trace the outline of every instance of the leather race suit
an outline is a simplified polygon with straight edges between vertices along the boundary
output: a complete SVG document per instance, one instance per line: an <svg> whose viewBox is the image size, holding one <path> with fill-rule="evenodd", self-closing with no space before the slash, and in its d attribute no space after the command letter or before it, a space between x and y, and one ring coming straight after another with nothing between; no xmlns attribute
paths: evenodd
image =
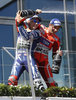
<svg viewBox="0 0 76 100"><path fill-rule="evenodd" d="M11 74L8 80L8 85L17 85L18 84L18 80L21 75L25 69L28 73L28 69L27 56L26 49L27 47L29 51L28 52L29 57L30 55L29 59L30 57L29 61L30 59L30 64L32 73L32 77L34 81L34 85L37 86L35 87L41 90L45 89L44 88L42 83L40 77L37 66L36 61L35 61L33 56L31 56L31 49L33 42L32 44L33 40L34 40L38 38L39 37L38 30L34 31L36 32L32 31L31 33L29 32L27 32L28 25L26 20L25 19L26 18L22 19L20 23L17 23L17 20L16 22L17 30L18 34L16 48L16 54L14 62L12 69ZM25 20L25 24L24 21L24 19ZM25 31L25 35L24 33Z"/></svg>
<svg viewBox="0 0 76 100"><path fill-rule="evenodd" d="M33 39L31 49L31 55L33 59L34 59L36 63L40 73L43 78L44 79L47 86L48 87L52 86L56 86L56 84L54 80L53 79L53 74L52 74L50 65L48 61L48 51L52 49L53 51L53 53L57 51L59 49L59 45L60 45L59 39L55 34L51 35L49 35L48 31L47 33L47 28L45 26L41 25L39 25L38 30L34 30L33 33L27 34L26 35L26 31L23 26L21 26L19 27L19 31L20 31L26 39L27 35L28 37L32 36L32 35L36 37L37 38Z"/></svg>
<svg viewBox="0 0 76 100"><path fill-rule="evenodd" d="M53 79L53 75L51 71L51 69L48 58L48 51L51 50L53 51L53 54L56 53L56 52L59 48L60 44L59 39L59 37L54 34L49 35L47 28L43 25L40 25L39 29L40 31L40 37L37 44L36 43L35 41L33 44L34 46L35 44L34 48L33 52L34 50L34 56L38 66L38 68L42 76L45 81L45 82L47 85L47 87L54 86L56 86L57 85Z"/></svg>

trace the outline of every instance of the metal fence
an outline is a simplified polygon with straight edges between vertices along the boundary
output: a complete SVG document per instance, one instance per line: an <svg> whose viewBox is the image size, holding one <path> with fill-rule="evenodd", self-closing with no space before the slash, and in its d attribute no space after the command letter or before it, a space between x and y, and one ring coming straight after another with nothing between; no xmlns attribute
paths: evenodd
<svg viewBox="0 0 76 100"><path fill-rule="evenodd" d="M63 86L71 87L75 87L76 85L76 64L75 60L76 56L76 52L74 51L75 52L71 51L63 50L63 54L62 61L61 65L60 72L59 74L53 74L54 78L54 79L58 84L60 87ZM10 47L2 47L0 50L0 83L4 83L7 84L8 80L8 78L10 74L14 61L15 55L15 50L17 49ZM29 74L25 71L24 71L20 78L18 82L18 84L23 84L21 85L29 84ZM51 51L50 50L48 57L49 55L49 62L51 66L52 63L51 62L52 58L50 58ZM46 85L43 79L42 80L46 88Z"/></svg>

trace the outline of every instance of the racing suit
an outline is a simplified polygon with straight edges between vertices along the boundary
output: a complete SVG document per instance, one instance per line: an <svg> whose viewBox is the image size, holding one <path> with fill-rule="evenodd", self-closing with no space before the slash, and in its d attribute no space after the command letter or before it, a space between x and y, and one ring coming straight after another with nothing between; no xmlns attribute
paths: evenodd
<svg viewBox="0 0 76 100"><path fill-rule="evenodd" d="M26 31L23 26L19 27L20 34L21 32L22 34L26 39L27 35L29 37L33 35L34 37L35 35L35 39L33 39L31 49L31 56L34 60L36 63L40 73L45 81L45 82L47 85L47 87L54 86L56 86L56 84L54 80L53 79L53 74L52 74L50 65L48 61L48 51L52 49L53 49L53 53L57 51L59 49L59 45L60 45L59 39L55 34L51 35L49 35L49 34L46 27L42 25L39 25L38 30L34 30L33 33L27 34L26 35Z"/></svg>
<svg viewBox="0 0 76 100"><path fill-rule="evenodd" d="M48 30L44 25L40 25L39 29L40 31L40 37L36 45L35 41L33 44L34 46L35 44L34 49L34 56L38 66L38 68L42 76L45 81L45 82L47 85L47 87L54 86L58 85L57 84L53 79L53 76L52 71L50 65L48 61L48 51L51 50L53 51L53 54L55 54L57 50L58 50L60 45L59 38L58 36L54 34L50 34L49 35Z"/></svg>
<svg viewBox="0 0 76 100"><path fill-rule="evenodd" d="M32 42L34 38L34 40L37 39L39 37L38 34L39 36L38 32L35 31L35 35L33 30L30 34L30 32L27 32L27 28L29 27L25 18L23 19L18 23L16 20L16 22L17 30L18 34L16 48L16 54L14 62L12 69L11 74L8 80L8 85L17 85L18 84L18 80L21 75L25 69L28 73L28 71L27 56L26 49L27 47L29 51L27 52L30 54L27 54L31 57L28 58L30 58L30 62L32 74L32 77L34 81L34 85L35 85L37 89L44 90L44 87L41 81L37 66L36 61L35 62L33 55L32 57L30 53L31 53ZM21 31L22 28L24 31ZM24 22L25 19L25 24ZM24 33L25 30L25 35Z"/></svg>

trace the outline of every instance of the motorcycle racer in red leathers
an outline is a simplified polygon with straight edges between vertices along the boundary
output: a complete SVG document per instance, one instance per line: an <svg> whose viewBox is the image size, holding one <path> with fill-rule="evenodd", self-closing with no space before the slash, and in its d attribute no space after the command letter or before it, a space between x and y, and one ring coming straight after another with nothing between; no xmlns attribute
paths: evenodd
<svg viewBox="0 0 76 100"><path fill-rule="evenodd" d="M58 19L54 18L56 19L52 19L50 23L48 28L47 29L44 25L40 25L39 27L40 33L40 37L37 43L35 40L35 43L33 41L34 46L35 45L34 52L34 56L36 60L38 67L39 70L41 74L47 85L47 87L54 86L56 86L57 85L53 79L53 74L51 73L56 73L56 75L59 71L59 69L61 62L62 51L60 51L57 53L58 49L59 50L60 44L59 37L56 35L55 34L59 29L61 25L61 23ZM53 60L53 64L51 69L48 59L48 51L51 50L52 48L54 58Z"/></svg>

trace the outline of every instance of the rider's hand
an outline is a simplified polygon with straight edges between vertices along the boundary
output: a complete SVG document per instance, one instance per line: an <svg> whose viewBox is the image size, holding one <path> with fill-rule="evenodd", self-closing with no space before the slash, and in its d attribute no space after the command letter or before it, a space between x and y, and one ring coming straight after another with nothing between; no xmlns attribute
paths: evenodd
<svg viewBox="0 0 76 100"><path fill-rule="evenodd" d="M38 14L42 13L42 10L40 9L36 9L36 13Z"/></svg>
<svg viewBox="0 0 76 100"><path fill-rule="evenodd" d="M15 20L16 18L17 22L19 22L25 17L21 17L21 11L18 11L16 14Z"/></svg>

